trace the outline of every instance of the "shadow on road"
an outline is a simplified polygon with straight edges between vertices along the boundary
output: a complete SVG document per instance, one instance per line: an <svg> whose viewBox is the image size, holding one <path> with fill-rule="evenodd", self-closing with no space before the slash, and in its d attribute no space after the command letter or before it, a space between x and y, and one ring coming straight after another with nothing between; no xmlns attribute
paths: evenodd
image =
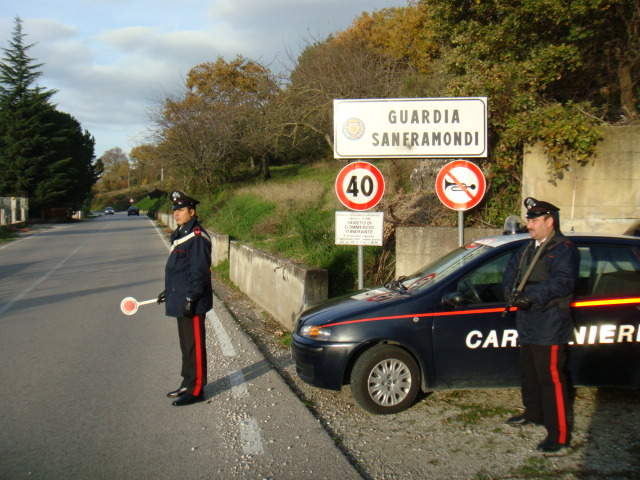
<svg viewBox="0 0 640 480"><path fill-rule="evenodd" d="M580 478L590 478L640 479L640 390L609 387L599 387L596 392L594 410L586 430L586 440Z"/></svg>
<svg viewBox="0 0 640 480"><path fill-rule="evenodd" d="M212 382L208 383L204 389L205 397L211 398L230 390L235 387L239 387L243 383L247 383L273 370L273 369L269 362L265 359L262 360L240 370L229 374Z"/></svg>

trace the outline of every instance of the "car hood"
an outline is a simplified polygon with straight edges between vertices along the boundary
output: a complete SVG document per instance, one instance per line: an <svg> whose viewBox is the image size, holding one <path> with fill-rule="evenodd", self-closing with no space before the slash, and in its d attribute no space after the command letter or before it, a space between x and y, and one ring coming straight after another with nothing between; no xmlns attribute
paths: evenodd
<svg viewBox="0 0 640 480"><path fill-rule="evenodd" d="M323 325L347 319L355 319L369 317L372 310L376 310L377 314L388 309L384 307L394 308L399 302L403 302L418 293L407 293L403 294L397 291L391 290L383 287L372 290L365 290L332 299L306 310L301 314L299 322L303 324Z"/></svg>

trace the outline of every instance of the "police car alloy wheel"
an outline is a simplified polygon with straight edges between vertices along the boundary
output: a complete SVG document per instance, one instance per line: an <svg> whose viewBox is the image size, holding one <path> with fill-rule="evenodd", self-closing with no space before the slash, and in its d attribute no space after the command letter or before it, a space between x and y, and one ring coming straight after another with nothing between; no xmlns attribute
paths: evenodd
<svg viewBox="0 0 640 480"><path fill-rule="evenodd" d="M396 413L409 407L415 400L420 384L420 377L418 365L412 356L405 350L399 347L384 344L374 346L366 351L359 357L354 365L351 375L351 389L353 397L362 408L372 413L379 414L387 414Z"/></svg>

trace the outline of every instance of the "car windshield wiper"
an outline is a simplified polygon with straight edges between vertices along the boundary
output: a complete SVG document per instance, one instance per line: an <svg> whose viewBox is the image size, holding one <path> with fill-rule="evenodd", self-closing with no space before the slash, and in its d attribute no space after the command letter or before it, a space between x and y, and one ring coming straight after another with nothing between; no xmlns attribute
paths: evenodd
<svg viewBox="0 0 640 480"><path fill-rule="evenodd" d="M406 279L406 276L402 276L392 281L385 284L384 287L390 290L400 292L398 293L404 294L408 291L402 282Z"/></svg>

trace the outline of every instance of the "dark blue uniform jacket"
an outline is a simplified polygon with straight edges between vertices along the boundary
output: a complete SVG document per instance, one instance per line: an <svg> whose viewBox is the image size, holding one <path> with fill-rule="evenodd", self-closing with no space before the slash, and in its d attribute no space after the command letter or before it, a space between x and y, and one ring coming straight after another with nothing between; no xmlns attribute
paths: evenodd
<svg viewBox="0 0 640 480"><path fill-rule="evenodd" d="M166 316L181 317L186 298L191 298L195 303L194 314L203 314L212 308L211 258L211 240L205 231L194 217L186 224L176 229L170 237L171 245L171 252L165 268L166 310Z"/></svg>
<svg viewBox="0 0 640 480"><path fill-rule="evenodd" d="M538 260L523 290L524 295L533 303L529 310L518 309L516 313L516 326L520 343L542 345L558 345L573 341L573 323L570 310L572 295L579 268L579 254L573 243L561 234L557 233L548 240L548 244ZM535 240L532 239L511 258L504 275L503 286L509 290L517 286L532 260L535 252ZM518 275L518 265L521 270Z"/></svg>

